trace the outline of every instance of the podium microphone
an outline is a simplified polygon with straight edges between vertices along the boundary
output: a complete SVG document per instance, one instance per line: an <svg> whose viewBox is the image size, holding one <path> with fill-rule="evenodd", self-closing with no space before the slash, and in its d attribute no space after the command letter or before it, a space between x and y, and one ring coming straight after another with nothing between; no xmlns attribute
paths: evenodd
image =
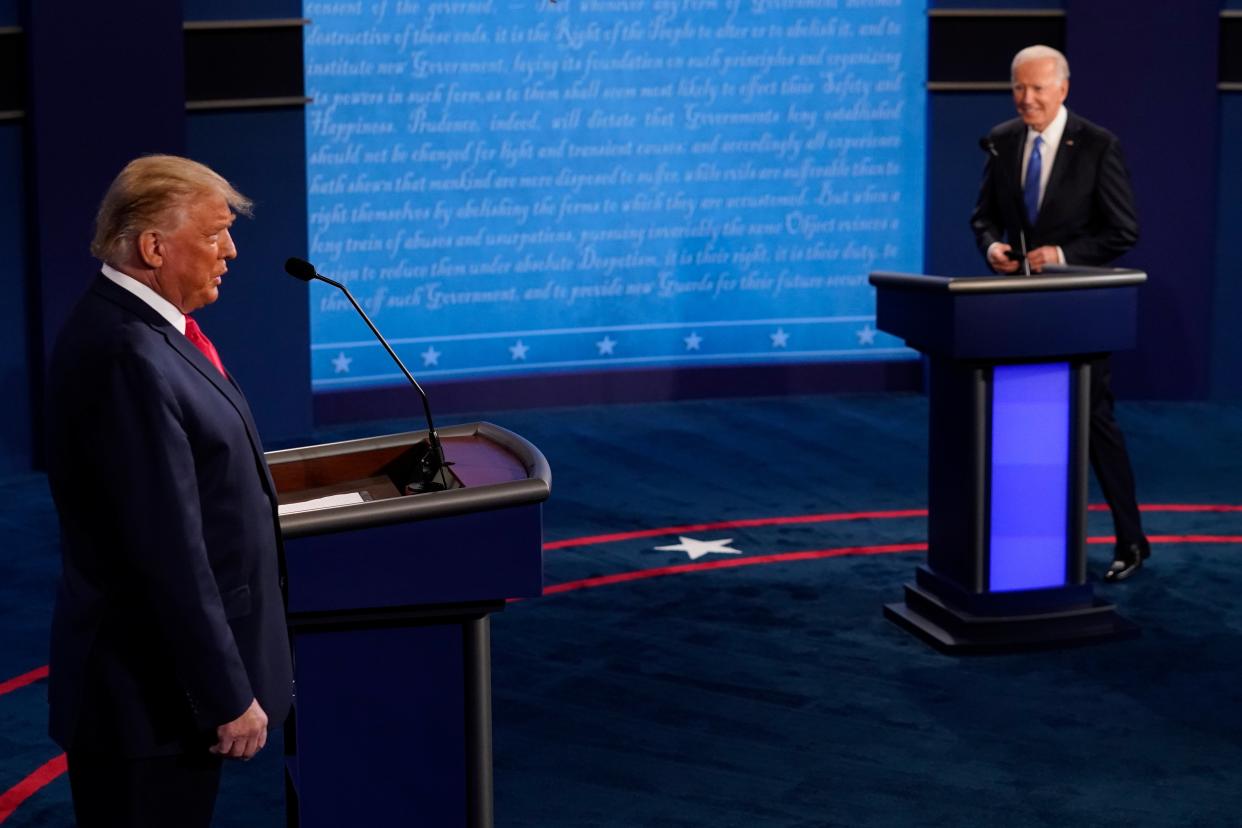
<svg viewBox="0 0 1242 828"><path fill-rule="evenodd" d="M1027 250L1024 232L1020 227L1018 231L1021 251L1020 256L1007 251L1007 257L1013 260L1021 260L1024 275L1028 277L1032 275L1027 257ZM998 158L999 154L995 146L993 139L989 136L984 136L979 139L979 147L993 158Z"/></svg>
<svg viewBox="0 0 1242 828"><path fill-rule="evenodd" d="M358 313L421 398L428 427L428 438L425 447L420 443L415 449L416 478L407 485L407 493L439 491L449 488L446 467L451 464L445 461L442 446L433 422L428 396L422 387L406 368L398 356L349 291L343 284L319 274L310 262L296 257L291 257L286 260L284 268L289 275L306 282L318 280L328 284L343 292Z"/></svg>
<svg viewBox="0 0 1242 828"><path fill-rule="evenodd" d="M1029 277L1032 275L1031 273L1026 242L1025 238L1024 231L1020 229L1019 234L1021 249L1022 261L1024 276Z"/></svg>

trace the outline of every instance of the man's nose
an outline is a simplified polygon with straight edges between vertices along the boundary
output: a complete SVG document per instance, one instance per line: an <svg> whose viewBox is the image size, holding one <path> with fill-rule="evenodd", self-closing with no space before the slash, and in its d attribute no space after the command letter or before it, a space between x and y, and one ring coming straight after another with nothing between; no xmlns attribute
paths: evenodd
<svg viewBox="0 0 1242 828"><path fill-rule="evenodd" d="M223 233L221 252L221 257L228 260L236 259L237 255L237 249L229 232L226 228Z"/></svg>

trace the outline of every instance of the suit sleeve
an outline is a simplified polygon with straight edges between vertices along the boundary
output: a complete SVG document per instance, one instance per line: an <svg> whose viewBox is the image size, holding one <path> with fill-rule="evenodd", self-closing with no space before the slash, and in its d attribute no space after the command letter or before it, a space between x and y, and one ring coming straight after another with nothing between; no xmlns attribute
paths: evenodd
<svg viewBox="0 0 1242 828"><path fill-rule="evenodd" d="M987 250L995 242L1004 242L1004 227L996 190L996 157L989 154L986 163L975 207L971 216L971 226L975 236L977 247L986 260Z"/></svg>
<svg viewBox="0 0 1242 828"><path fill-rule="evenodd" d="M136 596L168 646L178 680L200 725L206 730L235 719L247 709L254 696L226 614L204 540L193 449L182 422L179 403L156 367L140 354L125 351L104 363L97 409L87 418L97 452L114 483L112 491L99 495L107 500L119 543L117 564L130 582L128 592Z"/></svg>
<svg viewBox="0 0 1242 828"><path fill-rule="evenodd" d="M1117 138L1110 136L1097 167L1097 176L1092 197L1092 231L1061 246L1068 264L1105 265L1127 252L1136 244L1139 236L1139 224L1128 171Z"/></svg>

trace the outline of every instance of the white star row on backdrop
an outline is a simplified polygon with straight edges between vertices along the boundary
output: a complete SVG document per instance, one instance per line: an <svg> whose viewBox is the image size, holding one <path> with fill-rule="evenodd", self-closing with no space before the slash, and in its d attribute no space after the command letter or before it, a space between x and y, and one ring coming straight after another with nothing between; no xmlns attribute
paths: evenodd
<svg viewBox="0 0 1242 828"><path fill-rule="evenodd" d="M606 334L603 338L594 342L599 356L614 356L619 341ZM779 326L775 332L768 334L773 349L786 349L792 335ZM513 361L526 361L530 347L519 338L514 344L507 346ZM443 352L436 349L434 345L430 345L420 353L424 367L438 366L439 360ZM335 373L349 373L353 359L341 351L331 361ZM860 345L873 345L877 331L868 324L854 332ZM699 351L706 338L692 330L689 336L683 337L686 351Z"/></svg>

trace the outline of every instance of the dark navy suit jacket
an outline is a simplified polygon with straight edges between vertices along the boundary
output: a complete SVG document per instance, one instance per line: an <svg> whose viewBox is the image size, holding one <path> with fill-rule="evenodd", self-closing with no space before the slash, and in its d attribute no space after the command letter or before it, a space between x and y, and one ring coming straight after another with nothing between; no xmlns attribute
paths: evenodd
<svg viewBox="0 0 1242 828"><path fill-rule="evenodd" d="M1027 126L1018 118L996 126L986 138L995 149L995 156L989 155L980 192L971 222L980 251L985 255L991 243L1007 241L1015 250L1019 249L1018 228L1023 230L1028 251L1043 245L1061 246L1068 265L1104 266L1136 245L1139 227L1132 189L1118 139L1110 132L1070 112L1035 224L1029 222L1023 200L1022 163Z"/></svg>
<svg viewBox="0 0 1242 828"><path fill-rule="evenodd" d="M219 373L189 341L146 303L100 275L73 311L55 347L49 378L49 480L60 517L63 564L52 629L49 687L51 737L63 747L137 757L204 749L215 741L215 728L240 716L256 697L275 728L288 713L293 674L281 592L282 553L273 485L248 405L237 386Z"/></svg>

